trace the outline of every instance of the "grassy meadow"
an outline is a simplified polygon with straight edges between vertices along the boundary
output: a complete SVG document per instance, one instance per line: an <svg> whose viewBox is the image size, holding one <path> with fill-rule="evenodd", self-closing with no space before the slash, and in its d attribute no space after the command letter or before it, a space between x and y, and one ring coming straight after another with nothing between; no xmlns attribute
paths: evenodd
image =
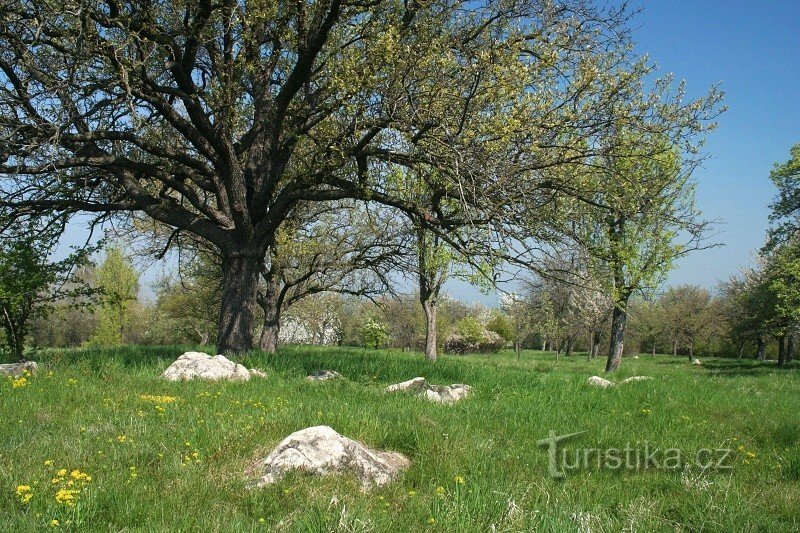
<svg viewBox="0 0 800 533"><path fill-rule="evenodd" d="M158 377L185 347L126 347L106 350L49 351L39 355L40 373L23 380L0 380L0 531L68 530L73 531L592 531L800 531L800 365L778 368L774 364L710 358L696 368L685 359L666 356L626 358L615 380L634 375L654 376L654 380L601 389L586 386L587 377L602 373L604 362L576 355L559 359L550 353L524 352L518 362L510 351L496 356L445 357L431 366L418 354L338 348L284 347L276 355L252 354L243 363L266 370L269 377L244 383L169 383ZM400 451L411 457L411 467L397 482L363 493L354 478L343 476L319 478L298 472L271 486L253 490L248 468L294 430L323 424L375 448ZM559 481L548 476L548 452L535 443L552 429L560 434L587 431L564 447L619 448L646 442L652 448L678 448L690 455L700 448L731 448L727 471L693 467L678 470L572 469ZM384 386L421 375L438 384L467 383L474 387L473 395L455 406L435 405L405 394L384 395ZM304 376L323 367L339 371L346 380L310 384Z"/></svg>

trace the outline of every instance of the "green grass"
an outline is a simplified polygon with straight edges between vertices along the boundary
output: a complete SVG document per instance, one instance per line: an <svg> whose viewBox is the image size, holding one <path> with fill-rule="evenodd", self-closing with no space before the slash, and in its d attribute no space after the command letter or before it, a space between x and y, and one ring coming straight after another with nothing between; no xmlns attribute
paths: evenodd
<svg viewBox="0 0 800 533"><path fill-rule="evenodd" d="M588 387L585 379L602 371L603 362L575 355L556 363L552 354L526 351L518 363L511 353L488 357L445 357L433 366L425 363L420 354L352 349L286 347L274 356L252 354L245 364L266 369L270 377L243 383L167 383L157 376L184 349L129 347L111 350L55 351L41 354L41 371L22 387L13 388L10 380L0 380L0 531L32 531L47 528L55 518L63 529L82 531L578 531L580 521L597 531L797 531L800 527L800 366L780 370L771 363L708 359L703 367L691 367L686 359L663 356L624 360L618 376L651 375L655 380L602 390ZM373 447L400 451L411 457L412 466L399 481L364 494L349 476L317 478L298 473L264 489L249 489L248 467L292 431L322 423ZM730 471L630 471L589 469L572 471L561 481L548 477L548 454L535 443L549 432L588 432L565 445L569 451L578 447L619 448L647 441L651 447L678 448L689 454L700 448L733 448ZM433 404L402 394L385 395L383 386L419 375L441 384L464 382L474 386L474 395L453 407ZM82 470L93 477L72 507L56 503L53 479L59 468ZM323 368L338 370L347 380L316 384L304 380L308 372ZM161 405L140 399L140 395L170 395L178 401ZM15 493L17 485L31 485L33 497L23 505Z"/></svg>

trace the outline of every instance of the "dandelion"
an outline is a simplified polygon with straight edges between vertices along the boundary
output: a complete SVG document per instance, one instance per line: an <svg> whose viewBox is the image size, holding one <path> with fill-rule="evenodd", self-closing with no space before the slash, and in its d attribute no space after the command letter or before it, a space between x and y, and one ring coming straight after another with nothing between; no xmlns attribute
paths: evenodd
<svg viewBox="0 0 800 533"><path fill-rule="evenodd" d="M455 483L463 485L465 482L465 481L464 477L460 476L455 476L454 479Z"/></svg>
<svg viewBox="0 0 800 533"><path fill-rule="evenodd" d="M438 486L435 491L438 496L442 496L445 494L445 490L443 486Z"/></svg>
<svg viewBox="0 0 800 533"><path fill-rule="evenodd" d="M20 388L24 387L28 385L28 380L24 377L19 377L21 378L13 379L12 382L12 387L13 389Z"/></svg>
<svg viewBox="0 0 800 533"><path fill-rule="evenodd" d="M53 461L49 459L44 461L44 466L51 466L53 465Z"/></svg>
<svg viewBox="0 0 800 533"><path fill-rule="evenodd" d="M55 493L55 498L58 503L70 507L74 506L77 496L80 492L80 490L72 489L60 489Z"/></svg>
<svg viewBox="0 0 800 533"><path fill-rule="evenodd" d="M117 441L120 443L125 443L127 439L128 438L124 435L120 435L117 437Z"/></svg>
<svg viewBox="0 0 800 533"><path fill-rule="evenodd" d="M60 525L60 524L59 520L55 519L52 519L50 522L50 526L53 527L59 527Z"/></svg>
<svg viewBox="0 0 800 533"><path fill-rule="evenodd" d="M22 504L27 504L33 496L33 491L29 485L20 485L16 487L15 493L18 498Z"/></svg>

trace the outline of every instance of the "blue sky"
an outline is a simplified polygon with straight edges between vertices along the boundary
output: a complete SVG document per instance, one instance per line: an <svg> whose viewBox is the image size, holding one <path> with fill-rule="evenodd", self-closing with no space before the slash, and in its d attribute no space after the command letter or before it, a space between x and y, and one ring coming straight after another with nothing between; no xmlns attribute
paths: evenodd
<svg viewBox="0 0 800 533"><path fill-rule="evenodd" d="M669 277L666 285L695 284L714 289L718 282L738 273L740 267L751 264L754 252L763 245L768 221L768 206L777 191L767 177L774 163L788 159L790 146L800 142L800 0L653 0L637 3L643 10L633 21L633 34L639 53L646 53L659 65L661 74L673 73L677 80L685 79L689 96L701 97L712 84L721 83L728 111L720 117L718 129L710 134L705 150L710 157L696 173L698 206L706 218L720 221L714 241L723 246L697 252L679 261ZM462 282L451 282L447 288L456 297L493 304L497 298L493 295L483 295Z"/></svg>
<svg viewBox="0 0 800 533"><path fill-rule="evenodd" d="M680 261L669 277L668 284L692 283L712 288L721 280L737 273L739 268L751 263L753 252L763 245L769 205L775 191L767 176L774 163L788 159L789 147L800 140L800 0L747 1L743 0L655 0L640 3L644 11L633 20L634 36L639 52L648 54L659 64L661 74L674 73L677 79L685 79L690 96L701 96L713 84L720 83L726 94L725 103L729 109L719 120L719 128L709 136L706 150L711 157L697 173L697 201L706 218L721 220L715 240L724 246L699 252ZM495 295L484 295L462 282L451 282L446 288L452 295L467 300L478 300L492 304L497 301ZM144 283L151 282L161 269L153 266L144 277Z"/></svg>

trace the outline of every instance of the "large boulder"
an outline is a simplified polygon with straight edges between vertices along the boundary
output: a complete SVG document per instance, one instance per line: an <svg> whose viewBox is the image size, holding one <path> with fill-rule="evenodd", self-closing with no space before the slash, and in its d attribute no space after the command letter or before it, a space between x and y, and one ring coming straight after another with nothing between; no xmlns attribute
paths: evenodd
<svg viewBox="0 0 800 533"><path fill-rule="evenodd" d="M201 352L185 352L163 372L162 377L170 381L187 381L195 379L214 381L224 380L245 381L249 380L252 375L263 377L264 373L257 370L252 371L243 366L232 361L221 355L211 356Z"/></svg>
<svg viewBox="0 0 800 533"><path fill-rule="evenodd" d="M395 452L373 450L358 442L343 436L328 426L314 426L294 432L278 444L267 457L257 463L254 470L259 474L258 487L276 482L288 472L294 470L300 470L322 476L340 473L352 473L357 477L364 490L390 482L409 466L410 460L401 453Z"/></svg>
<svg viewBox="0 0 800 533"><path fill-rule="evenodd" d="M610 381L598 376L593 376L588 379L587 383L591 386L601 387L602 388L606 388L614 385L614 384Z"/></svg>
<svg viewBox="0 0 800 533"><path fill-rule="evenodd" d="M0 364L0 375L4 375L17 378L25 374L26 372L32 374L36 372L38 368L37 363L32 361L27 361L25 362L6 364Z"/></svg>
<svg viewBox="0 0 800 533"><path fill-rule="evenodd" d="M335 379L342 378L341 374L335 371L331 370L319 370L314 372L307 376L307 380L312 381L325 381Z"/></svg>
<svg viewBox="0 0 800 533"><path fill-rule="evenodd" d="M429 383L424 377L417 377L410 380L388 386L384 391L388 393L403 391L415 392L426 399L433 402L451 404L459 401L464 398L471 392L472 388L468 385L463 384L441 385L436 385Z"/></svg>

